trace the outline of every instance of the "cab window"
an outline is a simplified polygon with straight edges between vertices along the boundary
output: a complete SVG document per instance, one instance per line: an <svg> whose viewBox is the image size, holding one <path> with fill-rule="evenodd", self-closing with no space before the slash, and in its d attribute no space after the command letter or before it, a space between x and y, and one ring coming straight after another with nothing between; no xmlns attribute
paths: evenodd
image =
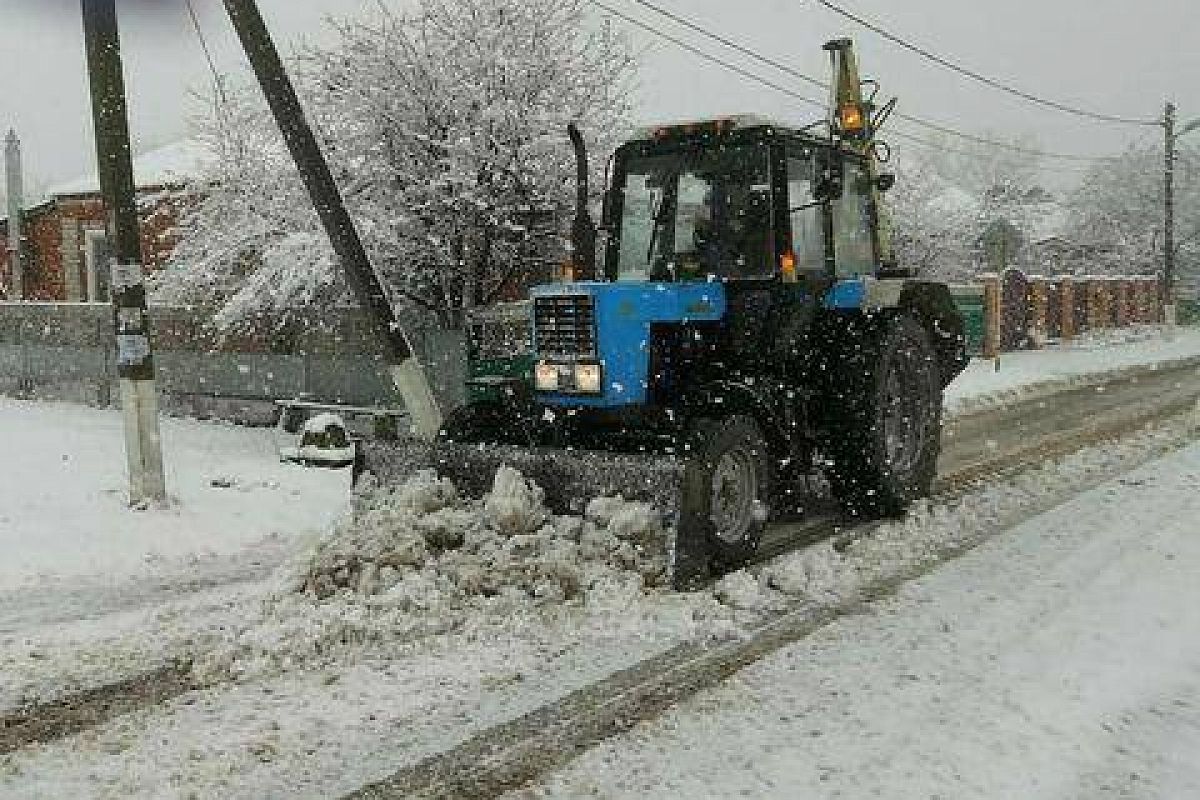
<svg viewBox="0 0 1200 800"><path fill-rule="evenodd" d="M765 277L773 274L775 266L771 198L771 178L767 147L760 144L738 144L717 148L695 147L664 154L633 157L625 166L618 261L618 280L696 279L711 275L726 277Z"/></svg>
<svg viewBox="0 0 1200 800"><path fill-rule="evenodd" d="M845 160L843 170L843 186L841 195L832 201L836 277L845 278L875 273L874 241L871 230L871 195L868 174L864 166L851 160Z"/></svg>
<svg viewBox="0 0 1200 800"><path fill-rule="evenodd" d="M825 270L825 240L822 204L813 197L814 181L814 167L811 155L798 154L787 157L787 176L791 245L798 272L820 275Z"/></svg>

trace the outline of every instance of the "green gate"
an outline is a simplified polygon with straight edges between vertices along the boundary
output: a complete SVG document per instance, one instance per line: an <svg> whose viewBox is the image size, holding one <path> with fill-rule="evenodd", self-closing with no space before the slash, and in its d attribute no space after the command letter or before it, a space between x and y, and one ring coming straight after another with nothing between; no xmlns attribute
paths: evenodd
<svg viewBox="0 0 1200 800"><path fill-rule="evenodd" d="M964 322L968 353L973 356L982 355L986 330L986 319L984 297L984 287L979 284L961 284L950 286L952 298Z"/></svg>

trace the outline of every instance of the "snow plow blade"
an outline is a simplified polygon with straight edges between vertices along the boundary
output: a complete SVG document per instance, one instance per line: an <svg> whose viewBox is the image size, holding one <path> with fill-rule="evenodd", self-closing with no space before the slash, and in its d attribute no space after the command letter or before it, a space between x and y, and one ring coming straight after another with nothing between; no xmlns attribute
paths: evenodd
<svg viewBox="0 0 1200 800"><path fill-rule="evenodd" d="M546 507L555 514L582 515L592 498L619 497L629 502L649 504L662 515L668 583L678 589L692 588L709 578L710 568L701 521L696 517L695 504L684 497L686 463L670 455L630 455L604 452L454 443L407 439L391 442L359 441L354 473L355 486L360 486L369 473L379 485L396 485L422 470L434 470L440 477L449 479L463 496L481 498L491 489L496 471L503 466L512 467L544 490Z"/></svg>

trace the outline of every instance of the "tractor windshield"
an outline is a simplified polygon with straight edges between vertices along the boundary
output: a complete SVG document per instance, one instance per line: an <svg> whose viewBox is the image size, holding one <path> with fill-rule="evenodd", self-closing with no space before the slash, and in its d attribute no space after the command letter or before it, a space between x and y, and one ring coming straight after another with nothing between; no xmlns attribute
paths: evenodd
<svg viewBox="0 0 1200 800"><path fill-rule="evenodd" d="M683 280L714 275L725 277L758 277L772 274L770 182L767 146L749 144L707 149L700 147L660 154L631 157L625 167L617 257L618 280Z"/></svg>

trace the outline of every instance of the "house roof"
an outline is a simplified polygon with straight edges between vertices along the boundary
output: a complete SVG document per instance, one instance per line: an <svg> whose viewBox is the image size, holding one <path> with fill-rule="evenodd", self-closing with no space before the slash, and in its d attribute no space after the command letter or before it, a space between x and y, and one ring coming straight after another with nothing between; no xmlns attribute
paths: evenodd
<svg viewBox="0 0 1200 800"><path fill-rule="evenodd" d="M184 139L133 156L133 164L135 185L139 190L179 184L198 175L204 162L210 157L205 147L196 139ZM98 174L93 170L86 174L50 187L39 198L26 200L23 211L34 211L45 206L57 197L93 194L100 192ZM0 230L7 230L7 208L0 202Z"/></svg>
<svg viewBox="0 0 1200 800"><path fill-rule="evenodd" d="M209 157L206 149L196 139L183 139L167 145L135 155L133 159L134 181L137 188L149 188L182 183L198 174L203 163ZM100 190L97 172L93 171L49 188L46 193L52 197L96 193Z"/></svg>

